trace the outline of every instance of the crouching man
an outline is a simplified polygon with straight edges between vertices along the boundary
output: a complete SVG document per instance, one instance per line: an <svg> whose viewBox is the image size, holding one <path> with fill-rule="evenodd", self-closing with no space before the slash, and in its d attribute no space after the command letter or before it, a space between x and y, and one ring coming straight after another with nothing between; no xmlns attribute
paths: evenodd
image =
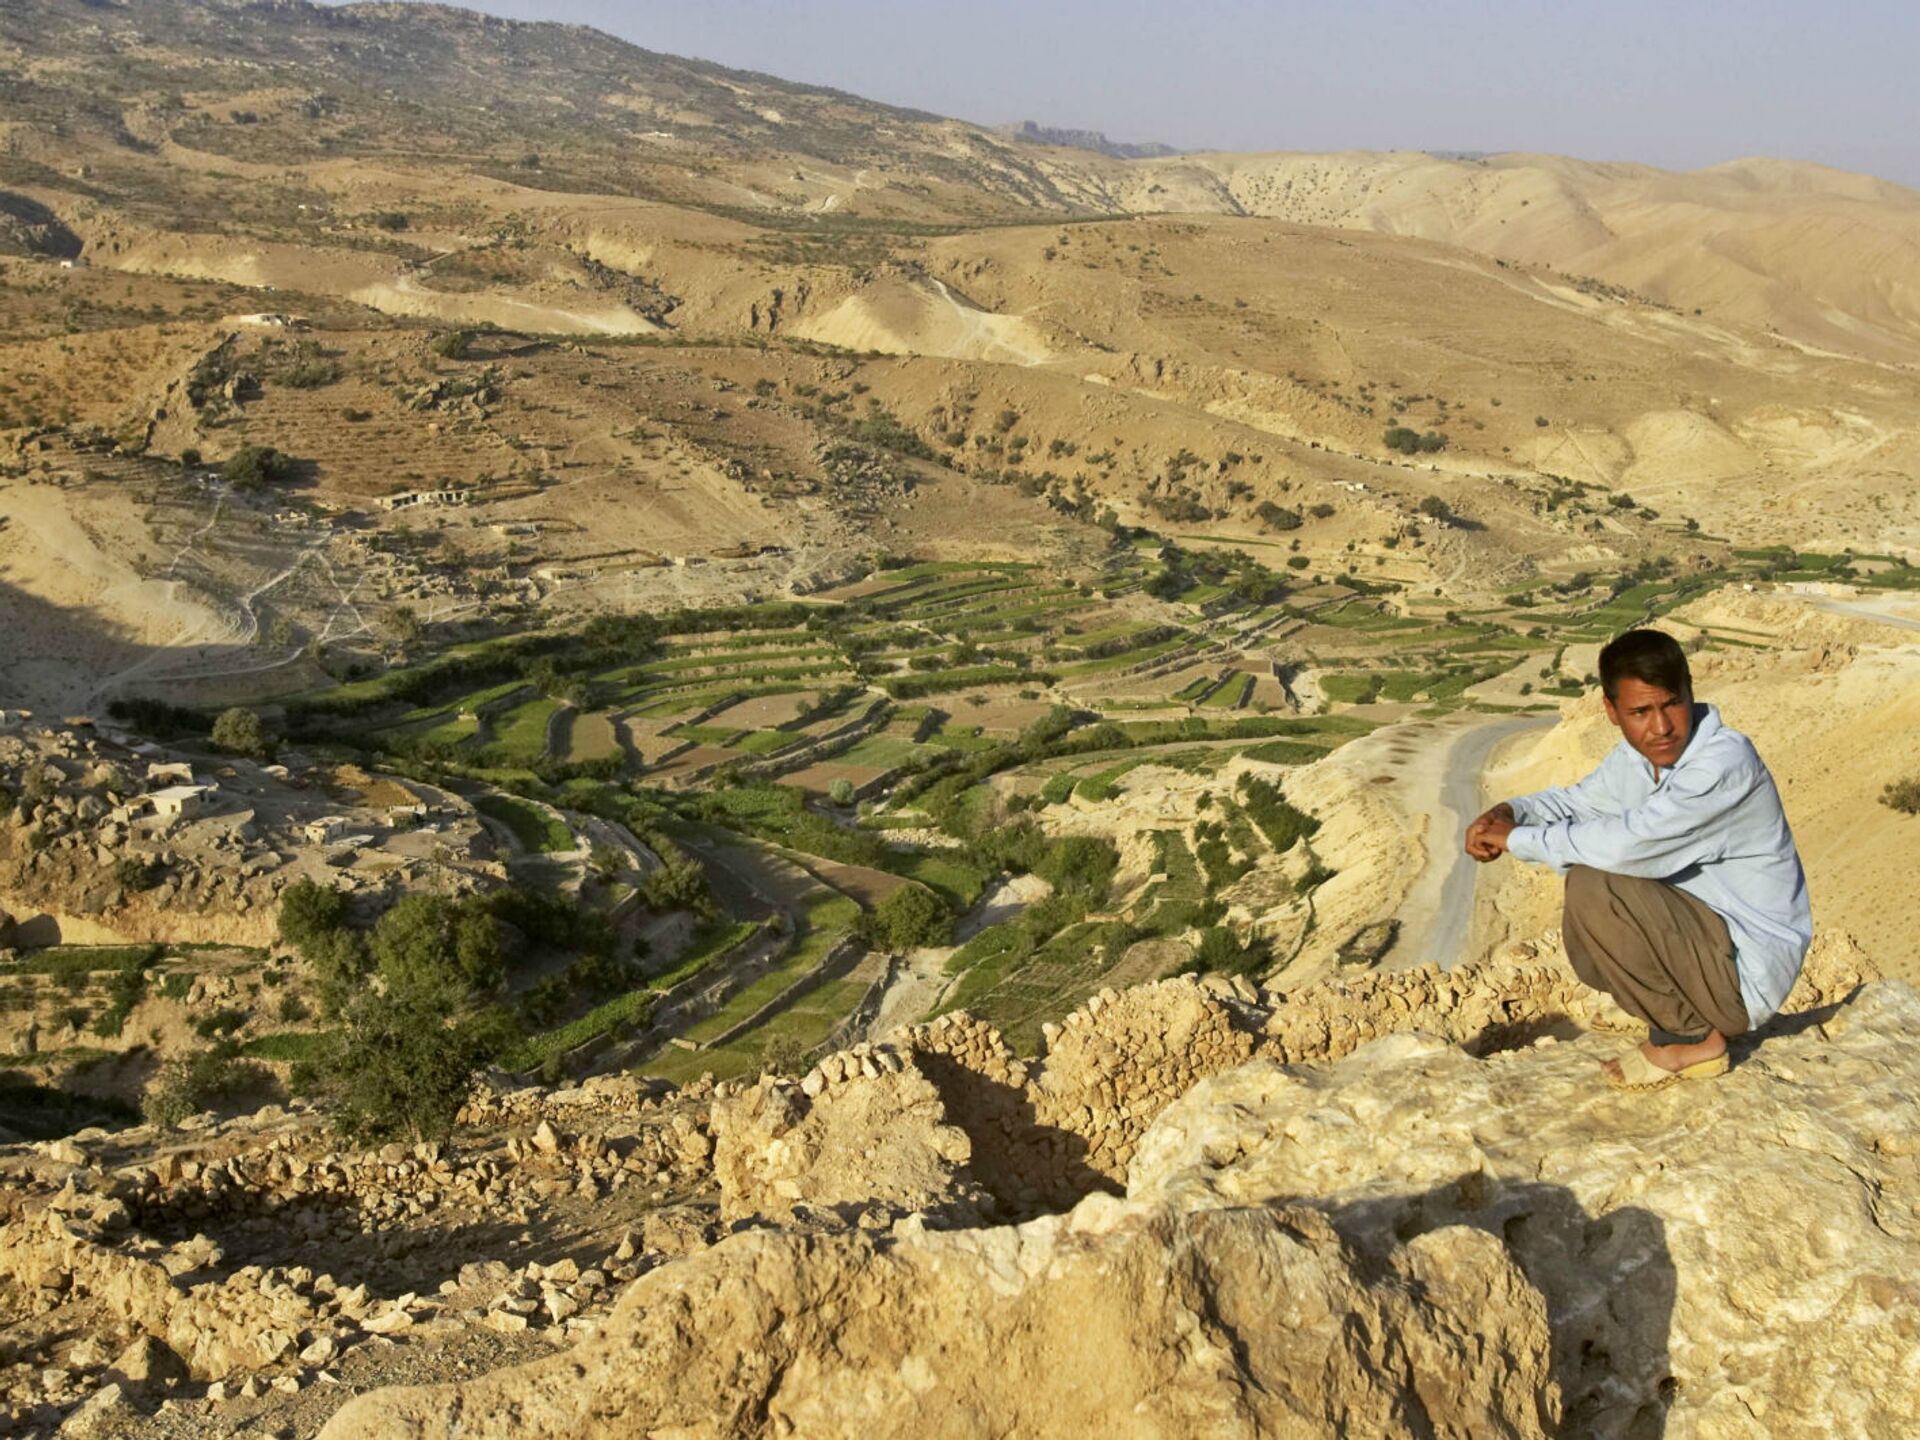
<svg viewBox="0 0 1920 1440"><path fill-rule="evenodd" d="M1772 777L1748 738L1725 725L1713 705L1695 704L1686 654L1670 635L1636 629L1602 649L1599 666L1607 714L1623 738L1592 773L1573 785L1536 792L1496 805L1473 821L1465 834L1466 853L1484 863L1506 852L1566 875L1563 939L1575 974L1650 1026L1650 1040L1605 1068L1615 1087L1637 1089L1725 1073L1728 1037L1757 1028L1779 1008L1794 983L1811 940L1812 924L1804 874Z"/></svg>

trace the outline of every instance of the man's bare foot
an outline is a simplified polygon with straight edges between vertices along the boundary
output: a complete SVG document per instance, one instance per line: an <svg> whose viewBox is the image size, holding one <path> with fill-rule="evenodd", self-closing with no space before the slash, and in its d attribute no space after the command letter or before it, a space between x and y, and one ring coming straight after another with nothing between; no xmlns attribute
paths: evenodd
<svg viewBox="0 0 1920 1440"><path fill-rule="evenodd" d="M1639 1047L1642 1054L1650 1064L1671 1073L1727 1054L1727 1039L1717 1031L1710 1030L1701 1041L1688 1044L1659 1046L1645 1040ZM1619 1061L1609 1060L1602 1066L1612 1084L1619 1084L1624 1079Z"/></svg>

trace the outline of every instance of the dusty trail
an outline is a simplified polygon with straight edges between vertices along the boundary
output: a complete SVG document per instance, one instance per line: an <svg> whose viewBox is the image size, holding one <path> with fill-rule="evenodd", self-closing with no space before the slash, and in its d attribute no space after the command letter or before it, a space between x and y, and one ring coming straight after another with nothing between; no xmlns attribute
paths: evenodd
<svg viewBox="0 0 1920 1440"><path fill-rule="evenodd" d="M1466 824L1489 803L1482 795L1484 773L1494 752L1504 741L1527 731L1551 727L1557 715L1491 717L1462 730L1441 731L1409 767L1410 779L1429 766L1427 793L1426 862L1398 912L1401 938L1385 968L1404 969L1431 962L1449 969L1462 958L1468 936L1480 867L1463 853L1461 840Z"/></svg>
<svg viewBox="0 0 1920 1440"><path fill-rule="evenodd" d="M1912 615L1899 615L1858 603L1833 599L1817 599L1809 602L1812 607L1825 612L1852 618L1863 619L1903 629L1920 631L1920 618Z"/></svg>
<svg viewBox="0 0 1920 1440"><path fill-rule="evenodd" d="M995 325L986 313L963 305L938 278L928 277L931 284L952 309L967 339L978 344L981 359L990 361L1009 359L1022 366L1036 366L1048 357L1015 343Z"/></svg>

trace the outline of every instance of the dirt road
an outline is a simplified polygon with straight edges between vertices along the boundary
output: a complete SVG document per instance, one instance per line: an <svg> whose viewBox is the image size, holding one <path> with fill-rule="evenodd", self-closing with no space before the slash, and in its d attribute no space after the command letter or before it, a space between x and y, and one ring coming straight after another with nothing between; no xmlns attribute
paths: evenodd
<svg viewBox="0 0 1920 1440"><path fill-rule="evenodd" d="M1480 866L1466 856L1460 846L1466 824L1496 797L1483 796L1482 776L1495 749L1514 736L1553 725L1557 717L1550 715L1494 717L1452 733L1443 750L1436 744L1432 758L1440 765L1438 806L1429 812L1426 839L1428 862L1398 911L1401 938L1386 962L1391 969L1409 968L1431 962L1448 969L1460 959L1468 936Z"/></svg>

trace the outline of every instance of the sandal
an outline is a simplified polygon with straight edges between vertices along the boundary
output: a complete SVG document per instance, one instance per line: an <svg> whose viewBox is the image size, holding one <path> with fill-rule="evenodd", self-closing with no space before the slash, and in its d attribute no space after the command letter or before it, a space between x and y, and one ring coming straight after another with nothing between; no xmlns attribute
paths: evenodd
<svg viewBox="0 0 1920 1440"><path fill-rule="evenodd" d="M1619 1058L1620 1074L1618 1078L1606 1071L1607 1083L1613 1088L1623 1090L1650 1090L1662 1088L1677 1081L1715 1078L1725 1074L1730 1067L1729 1057L1725 1053L1675 1071L1665 1070L1647 1059L1643 1051L1637 1046Z"/></svg>

